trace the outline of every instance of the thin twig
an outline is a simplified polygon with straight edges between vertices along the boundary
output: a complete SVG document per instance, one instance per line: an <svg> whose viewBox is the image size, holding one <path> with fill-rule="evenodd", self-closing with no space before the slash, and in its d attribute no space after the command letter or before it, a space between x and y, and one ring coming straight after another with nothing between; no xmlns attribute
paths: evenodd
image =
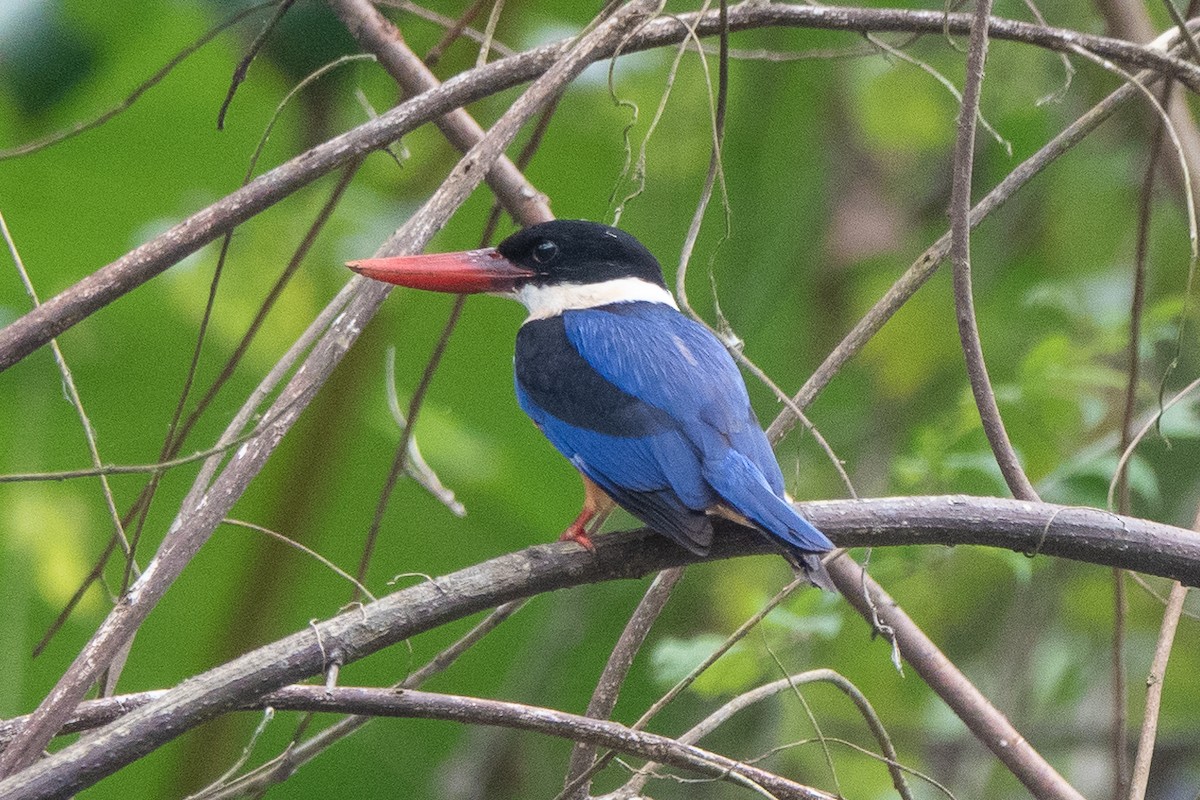
<svg viewBox="0 0 1200 800"><path fill-rule="evenodd" d="M393 0L381 0L384 5L394 5L442 25L446 28L444 35L427 53L423 60L426 66L433 68L441 58L446 49L464 34L482 43L483 33L470 28L470 24L478 15L488 0L473 0L472 4L456 19L451 19L416 4ZM513 51L507 48L502 49L493 38L491 46L503 55L511 55Z"/></svg>
<svg viewBox="0 0 1200 800"><path fill-rule="evenodd" d="M55 362L59 371L65 392L79 419L93 467L93 472L99 479L103 497L114 527L113 534L121 545L126 556L132 560L131 548L106 475L102 470L102 464L94 429L84 407L71 371L56 340L52 340L50 344ZM39 299L2 212L0 212L0 230L21 281L32 304L36 307L39 303Z"/></svg>
<svg viewBox="0 0 1200 800"><path fill-rule="evenodd" d="M355 586L358 593L365 596L372 602L378 598L365 586L324 556L290 537L261 525L246 521L227 517L223 522L227 525L257 532L270 537L309 556L320 563L335 574Z"/></svg>
<svg viewBox="0 0 1200 800"><path fill-rule="evenodd" d="M808 406L850 359L854 357L897 311L936 271L950 251L950 236L947 232L923 253L853 327L793 397L794 403L802 409ZM1132 98L1136 89L1130 84L1125 84L1110 94L1013 170L972 208L969 220L972 228L976 227L1018 190L1055 160L1071 149ZM768 428L767 433L771 443L777 443L796 425L796 419L789 408L784 408ZM1155 47L1164 47L1176 38L1177 32L1172 30L1155 41ZM1143 74L1138 76L1139 80L1153 82L1153 76Z"/></svg>
<svg viewBox="0 0 1200 800"><path fill-rule="evenodd" d="M950 257L953 267L954 295L958 328L971 386L986 435L998 465L1010 490L1017 499L1038 500L1038 496L1022 467L1009 438L998 408L984 358L973 300L970 254L970 213L975 131L988 42L988 23L992 0L976 0L975 20L968 45L967 73L954 150L953 171L950 205L951 230Z"/></svg>
<svg viewBox="0 0 1200 800"><path fill-rule="evenodd" d="M296 1L294 0L280 0L274 13L248 47L247 51L234 70L226 96L221 105L217 117L217 130L224 130L224 124L227 112L238 88L245 79L250 65L253 61L278 23Z"/></svg>
<svg viewBox="0 0 1200 800"><path fill-rule="evenodd" d="M657 575L628 621L610 655L587 707L586 716L599 719L608 719L615 705L626 676L650 629L661 613L683 573L682 567L663 571ZM595 752L595 747L582 743L576 743L571 755L565 786L573 786L591 765ZM589 795L590 781L582 781L570 797L574 800L585 800Z"/></svg>
<svg viewBox="0 0 1200 800"><path fill-rule="evenodd" d="M37 152L100 126L134 105L146 91L159 83L182 62L226 30L246 18L280 2L280 0L269 0L245 8L228 17L179 52L162 67L135 88L124 100L95 117L30 142L0 151L0 161Z"/></svg>
<svg viewBox="0 0 1200 800"><path fill-rule="evenodd" d="M1172 587L1168 604L1163 617L1160 632L1147 682L1147 693L1144 718L1130 780L1129 800L1144 800L1151 767L1166 669L1184 602L1189 590L1177 582ZM1194 525L1200 531L1200 516Z"/></svg>
<svg viewBox="0 0 1200 800"><path fill-rule="evenodd" d="M482 67L487 63L491 45L499 19L504 7L504 0L492 0L492 8L485 27L483 40L480 47L476 62L476 67Z"/></svg>
<svg viewBox="0 0 1200 800"><path fill-rule="evenodd" d="M830 736L825 737L824 741L846 747L887 766L911 775L927 783L943 794L949 800L959 800L950 789L927 774L898 762L893 761L867 748L844 739ZM746 763L757 764L772 756L796 747L811 744L816 744L822 741L815 738L811 738L791 742L773 747L757 756L745 759Z"/></svg>
<svg viewBox="0 0 1200 800"><path fill-rule="evenodd" d="M841 691L853 702L879 744L893 781L893 785L904 800L912 800L911 791L905 780L891 739L867 697L850 681L835 671L827 669L816 669L788 676L758 687L734 697L678 738L681 743L692 744L699 741L745 708L799 685L821 682L829 683ZM654 765L649 762L622 788L622 792L638 795Z"/></svg>
<svg viewBox="0 0 1200 800"><path fill-rule="evenodd" d="M408 454L405 464L406 473L456 516L461 517L466 516L466 508L456 497L454 491L445 486L439 477L425 460L414 436L409 437L406 449ZM409 427L409 422L401 408L395 381L395 348L389 346L385 363L385 385L389 409L398 427L402 432Z"/></svg>

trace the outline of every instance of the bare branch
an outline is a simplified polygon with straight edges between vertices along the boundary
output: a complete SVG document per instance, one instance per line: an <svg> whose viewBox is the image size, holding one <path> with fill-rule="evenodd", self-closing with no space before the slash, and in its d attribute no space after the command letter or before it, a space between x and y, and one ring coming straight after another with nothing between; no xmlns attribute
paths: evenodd
<svg viewBox="0 0 1200 800"><path fill-rule="evenodd" d="M249 708L352 714L362 718L389 717L431 719L514 728L609 748L719 779L757 785L771 792L771 796L799 800L834 800L833 796L763 770L661 735L642 732L611 722L549 709L510 702L409 690L292 685L265 696ZM136 710L161 699L166 693L159 691L85 703L80 711L92 721Z"/></svg>
<svg viewBox="0 0 1200 800"><path fill-rule="evenodd" d="M534 546L395 593L256 650L190 680L83 742L70 745L0 783L0 797L17 800L78 791L197 725L278 688L324 671L330 657L348 663L455 619L523 597L585 583L635 577L697 561L776 552L772 544L755 532L722 522L711 553L702 559L645 530L598 536L594 555L567 542ZM1097 510L999 499L954 496L801 503L801 512L841 546L873 546L928 543L989 545L1143 569L1200 586L1200 537L1190 531ZM928 682L944 684L948 674L961 676L918 630L899 640L906 657L920 672L930 657L937 670L921 672ZM1019 760L1033 750L1009 727L1009 735L988 735L987 740L1024 781L1049 780ZM829 567L848 597L862 602L862 575L848 558L838 558ZM913 624L869 579L877 613L892 627ZM970 722L978 709L978 698L947 690L942 696L968 706L956 711ZM1038 791L1037 797L1076 797L1068 791Z"/></svg>
<svg viewBox="0 0 1200 800"><path fill-rule="evenodd" d="M1188 592L1187 588L1176 582L1172 587L1168 604L1164 615L1151 669L1147 681L1147 696L1144 719L1135 760L1131 774L1129 796L1130 800L1143 800L1150 775L1150 770L1157 731L1163 684L1167 663L1172 647L1176 630Z"/></svg>
<svg viewBox="0 0 1200 800"><path fill-rule="evenodd" d="M633 613L611 653L587 707L586 716L604 720L610 716L619 696L620 690L634 659L655 621L661 613L677 582L682 578L683 570L678 568L664 571L658 574ZM578 742L572 752L565 784L569 786L582 776L591 764L596 748ZM571 797L583 800L589 795L589 781L582 781Z"/></svg>
<svg viewBox="0 0 1200 800"><path fill-rule="evenodd" d="M889 637L900 649L902 655L930 686L981 741L1013 772L1038 800L1085 800L1082 796L1033 748L1000 711L993 706L937 647L890 596L852 559L842 556L826 564L831 577L841 593L872 626L886 625Z"/></svg>
<svg viewBox="0 0 1200 800"><path fill-rule="evenodd" d="M978 0L969 45L966 76L954 150L953 177L950 202L951 236L950 257L952 262L956 318L971 387L984 430L998 465L1010 490L1019 499L1035 501L1040 499L1021 466L1000 414L985 362L974 306L971 275L970 248L970 209L976 123L988 44L988 21L992 0Z"/></svg>
<svg viewBox="0 0 1200 800"><path fill-rule="evenodd" d="M1187 588L1176 582L1172 587L1163 617L1147 684L1147 693L1144 716L1135 759L1131 774L1128 796L1129 800L1144 800L1149 777L1157 731L1165 673L1172 648L1176 631L1188 592ZM1200 532L1200 512L1198 512L1192 527Z"/></svg>
<svg viewBox="0 0 1200 800"><path fill-rule="evenodd" d="M414 129L459 107L534 78L552 65L571 43L561 41L458 74L438 89L422 93L347 133L330 140L292 159L97 271L0 330L0 372L56 336L276 202L352 159L384 146ZM970 30L970 15L900 9L862 9L827 6L765 4L750 0L729 8L729 31L772 26L808 27L829 30L963 34ZM1157 70L1193 88L1200 87L1200 68L1166 53L1158 42L1145 46L1012 20L992 19L991 36L1064 52L1080 47L1120 63ZM694 25L696 35L713 36L721 30L716 10L702 15L689 14L652 20L619 48L628 53L682 41ZM618 46L612 42L589 56L594 61L610 57Z"/></svg>

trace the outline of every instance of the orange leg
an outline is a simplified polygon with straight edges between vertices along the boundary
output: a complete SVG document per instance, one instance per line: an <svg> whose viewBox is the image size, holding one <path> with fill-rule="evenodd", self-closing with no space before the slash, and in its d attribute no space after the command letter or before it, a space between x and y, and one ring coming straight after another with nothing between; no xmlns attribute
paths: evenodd
<svg viewBox="0 0 1200 800"><path fill-rule="evenodd" d="M585 495L582 509L578 516L559 537L559 541L573 541L589 551L594 552L595 548L587 532L588 524L594 520L593 533L600 527L615 504L602 489L587 477L581 474Z"/></svg>

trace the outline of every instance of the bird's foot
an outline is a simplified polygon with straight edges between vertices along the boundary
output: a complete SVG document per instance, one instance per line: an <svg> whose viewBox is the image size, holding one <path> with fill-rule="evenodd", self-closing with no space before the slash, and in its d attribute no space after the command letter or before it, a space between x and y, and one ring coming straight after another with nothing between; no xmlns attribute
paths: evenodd
<svg viewBox="0 0 1200 800"><path fill-rule="evenodd" d="M559 536L559 541L573 541L591 553L595 553L595 546L585 531L585 524L578 519Z"/></svg>

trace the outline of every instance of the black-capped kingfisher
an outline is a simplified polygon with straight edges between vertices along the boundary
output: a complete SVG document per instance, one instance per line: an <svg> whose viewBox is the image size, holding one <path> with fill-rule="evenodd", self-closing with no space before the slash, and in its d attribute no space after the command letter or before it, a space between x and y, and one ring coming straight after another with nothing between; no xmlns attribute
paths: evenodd
<svg viewBox="0 0 1200 800"><path fill-rule="evenodd" d="M767 533L814 583L832 589L818 555L832 549L832 543L795 510L785 492L782 472L750 404L743 378L728 351L707 328L680 313L655 257L628 232L590 221L558 220L527 227L492 249L362 260L347 264L362 275L401 286L454 293L491 293L518 299L530 312L516 336L514 367L517 402L550 441L583 475L585 498L582 511L561 537L593 549L585 527L617 503L652 528L696 554L707 554L714 534L712 515L723 516Z"/></svg>

